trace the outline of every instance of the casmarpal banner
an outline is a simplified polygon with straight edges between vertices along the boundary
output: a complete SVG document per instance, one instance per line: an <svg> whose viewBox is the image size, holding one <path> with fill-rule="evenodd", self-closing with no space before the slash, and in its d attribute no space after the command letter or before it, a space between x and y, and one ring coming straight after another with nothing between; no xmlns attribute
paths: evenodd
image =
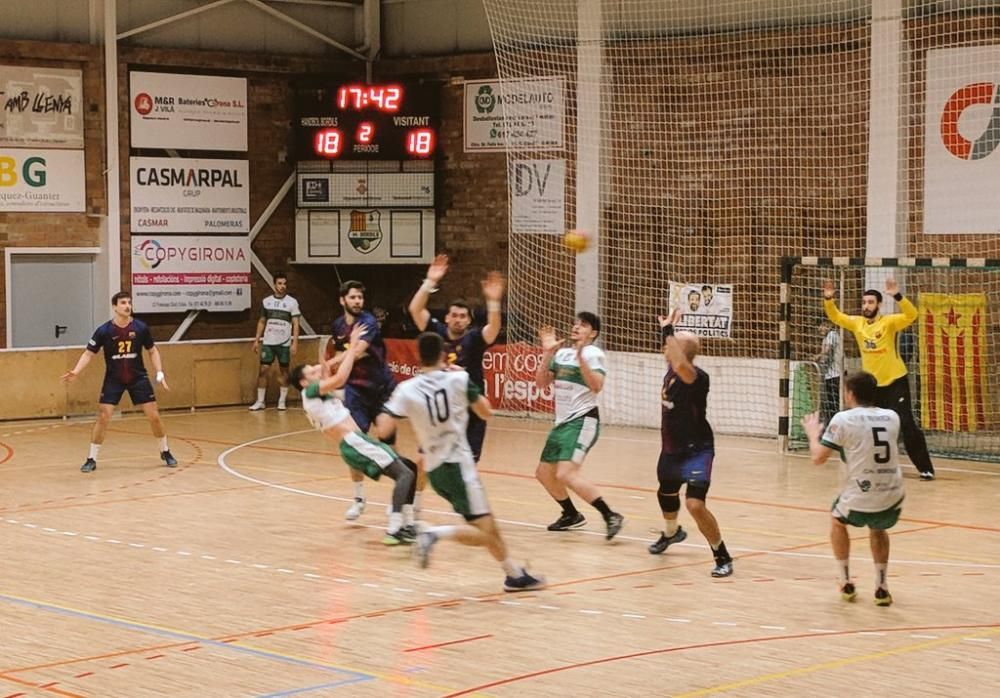
<svg viewBox="0 0 1000 698"><path fill-rule="evenodd" d="M86 179L84 150L29 149L0 149L0 212L86 212Z"/></svg>
<svg viewBox="0 0 1000 698"><path fill-rule="evenodd" d="M250 308L250 255L248 236L158 236L132 235L131 240L132 291L135 311L149 313L180 312L195 309L214 311L241 311Z"/></svg>
<svg viewBox="0 0 1000 698"><path fill-rule="evenodd" d="M198 159L131 157L130 162L131 229L133 233L248 233L250 229L249 214L249 163L245 160Z"/></svg>
<svg viewBox="0 0 1000 698"><path fill-rule="evenodd" d="M0 65L0 147L35 148L84 149L84 128L82 86L82 74L80 70L43 67Z"/></svg>

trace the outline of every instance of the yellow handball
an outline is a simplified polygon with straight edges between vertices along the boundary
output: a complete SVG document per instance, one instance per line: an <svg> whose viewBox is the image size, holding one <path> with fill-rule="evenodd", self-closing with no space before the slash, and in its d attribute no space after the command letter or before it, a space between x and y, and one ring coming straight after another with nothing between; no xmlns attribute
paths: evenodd
<svg viewBox="0 0 1000 698"><path fill-rule="evenodd" d="M570 230L564 234L562 241L564 246L570 250L577 253L585 251L591 245L591 240L589 236L586 232L579 230Z"/></svg>

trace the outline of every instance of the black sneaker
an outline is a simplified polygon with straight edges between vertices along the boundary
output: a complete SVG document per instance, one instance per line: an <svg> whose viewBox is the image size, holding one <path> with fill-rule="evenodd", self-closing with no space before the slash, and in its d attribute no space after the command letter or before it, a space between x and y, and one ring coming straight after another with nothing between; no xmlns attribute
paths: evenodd
<svg viewBox="0 0 1000 698"><path fill-rule="evenodd" d="M417 533L413 526L404 526L394 532L387 532L382 541L384 545L393 546L402 544L407 545L413 544L416 540Z"/></svg>
<svg viewBox="0 0 1000 698"><path fill-rule="evenodd" d="M504 592L518 592L539 589L544 587L546 583L544 578L540 576L534 576L530 574L525 570L522 570L522 574L518 577L506 576L504 584Z"/></svg>
<svg viewBox="0 0 1000 698"><path fill-rule="evenodd" d="M574 514L563 514L554 522L548 525L547 530L552 531L563 531L583 527L586 523L586 519L579 511Z"/></svg>
<svg viewBox="0 0 1000 698"><path fill-rule="evenodd" d="M919 472L919 479L923 481L931 481L935 480L935 473L932 471Z"/></svg>
<svg viewBox="0 0 1000 698"><path fill-rule="evenodd" d="M80 471L86 473L93 472L97 467L96 460L88 457L83 465L81 466Z"/></svg>
<svg viewBox="0 0 1000 698"><path fill-rule="evenodd" d="M177 467L178 462L168 449L167 451L162 451L160 455L162 459L168 467Z"/></svg>
<svg viewBox="0 0 1000 698"><path fill-rule="evenodd" d="M616 512L612 512L611 514L606 520L607 531L606 536L606 540L611 540L621 531L624 521L624 516Z"/></svg>
<svg viewBox="0 0 1000 698"><path fill-rule="evenodd" d="M876 591L874 597L874 603L878 606L890 606L892 603L892 597L886 588L879 587Z"/></svg>
<svg viewBox="0 0 1000 698"><path fill-rule="evenodd" d="M720 560L716 559L716 564L711 573L712 578L721 578L731 576L734 571L732 558L724 560Z"/></svg>
<svg viewBox="0 0 1000 698"><path fill-rule="evenodd" d="M661 533L660 539L648 546L649 553L655 555L662 554L670 545L682 542L687 538L687 533L680 525L677 530L672 536L668 537L665 533Z"/></svg>
<svg viewBox="0 0 1000 698"><path fill-rule="evenodd" d="M840 587L841 599L847 602L853 602L856 598L857 594L855 586L852 582L847 582Z"/></svg>

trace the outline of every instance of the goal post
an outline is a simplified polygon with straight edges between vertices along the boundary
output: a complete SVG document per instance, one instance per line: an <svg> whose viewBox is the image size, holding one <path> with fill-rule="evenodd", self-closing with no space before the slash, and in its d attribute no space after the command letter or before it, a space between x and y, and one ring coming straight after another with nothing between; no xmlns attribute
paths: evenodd
<svg viewBox="0 0 1000 698"><path fill-rule="evenodd" d="M818 325L825 317L822 300L822 282L829 278L838 290L835 299L839 308L848 315L859 315L862 292L870 287L882 291L885 277L894 276L903 294L917 307L917 319L898 335L896 350L907 365L914 415L925 434L932 455L1000 462L1000 411L995 403L1000 385L1000 369L995 358L1000 347L991 310L1000 288L1000 258L928 257L871 258L796 256L781 259L778 383L779 415L777 428L780 448L784 451L808 447L797 424L806 413L819 410L818 371L811 367L824 339ZM858 346L852 334L841 330L843 353L838 374L860 369ZM883 297L882 314L898 312L892 297Z"/></svg>

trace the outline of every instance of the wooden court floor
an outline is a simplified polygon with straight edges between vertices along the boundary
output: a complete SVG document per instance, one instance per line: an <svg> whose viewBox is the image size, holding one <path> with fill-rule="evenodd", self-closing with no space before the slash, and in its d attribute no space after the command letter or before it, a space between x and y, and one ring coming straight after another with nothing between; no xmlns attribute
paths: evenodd
<svg viewBox="0 0 1000 698"><path fill-rule="evenodd" d="M482 467L484 480L514 557L549 578L549 588L530 594L503 594L500 569L484 551L442 542L426 570L418 569L409 551L380 544L389 485L368 482L369 508L356 524L342 519L352 492L343 464L298 411L252 413L236 408L164 415L179 468L164 468L141 414L114 420L94 474L80 474L91 423L61 420L0 424L0 696L654 696L1000 695L1000 468L983 464L938 460L939 480L923 484L908 466L904 520L893 530L890 578L895 605L880 609L870 601L874 585L867 540L860 531L851 553L860 599L847 605L837 595L827 535L828 509L836 485L835 465L817 468L801 457L778 457L770 441L721 438L709 500L737 563L734 577L713 581L709 550L683 510L680 517L691 537L659 558L646 553L660 520L655 497L656 432L607 428L584 468L613 507L626 515L625 530L613 544L605 543L599 516L587 508L588 528L565 534L543 530L559 513L532 475L547 423L499 418L490 425ZM455 522L441 499L428 492L422 518L434 522ZM400 451L412 454L414 442L404 431Z"/></svg>

